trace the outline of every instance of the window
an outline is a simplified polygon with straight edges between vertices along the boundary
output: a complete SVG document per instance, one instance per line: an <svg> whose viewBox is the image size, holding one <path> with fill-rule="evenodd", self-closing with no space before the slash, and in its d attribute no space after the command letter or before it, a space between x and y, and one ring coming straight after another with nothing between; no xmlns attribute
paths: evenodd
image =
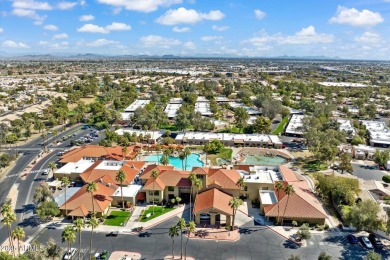
<svg viewBox="0 0 390 260"><path fill-rule="evenodd" d="M154 191L154 195L157 196L159 195L159 191ZM149 191L149 196L153 196L153 191Z"/></svg>
<svg viewBox="0 0 390 260"><path fill-rule="evenodd" d="M174 191L174 187L172 186L168 186L168 190L169 192L173 192Z"/></svg>
<svg viewBox="0 0 390 260"><path fill-rule="evenodd" d="M197 178L203 180L203 175L196 175Z"/></svg>
<svg viewBox="0 0 390 260"><path fill-rule="evenodd" d="M241 186L241 191L247 191L248 189L248 187L247 186L243 186L242 188Z"/></svg>
<svg viewBox="0 0 390 260"><path fill-rule="evenodd" d="M262 187L262 190L269 190L269 188L267 187Z"/></svg>

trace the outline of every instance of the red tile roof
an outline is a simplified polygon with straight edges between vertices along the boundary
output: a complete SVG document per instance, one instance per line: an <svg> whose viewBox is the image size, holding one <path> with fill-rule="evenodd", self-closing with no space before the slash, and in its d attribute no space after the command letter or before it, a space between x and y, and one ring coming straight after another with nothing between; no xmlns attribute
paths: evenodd
<svg viewBox="0 0 390 260"><path fill-rule="evenodd" d="M80 217L84 217L88 215L88 211L85 206L84 204L79 207L75 209L69 213L68 212L68 216Z"/></svg>
<svg viewBox="0 0 390 260"><path fill-rule="evenodd" d="M207 190L197 195L195 200L194 207L194 213L201 213L205 211L214 209L228 215L233 215L233 210L230 206L229 203L230 201L233 197L215 188L214 188Z"/></svg>
<svg viewBox="0 0 390 260"><path fill-rule="evenodd" d="M93 210L91 194L87 190L87 184L82 187L71 197L67 200L66 205L67 210L71 211L80 212L78 211L74 211L80 208L80 210L85 208L88 212L92 212ZM100 213L105 211L110 204L112 200L111 196L115 193L116 187L108 187L101 183L97 183L97 190L93 196L93 203L95 212ZM65 203L59 207L61 209L65 209Z"/></svg>
<svg viewBox="0 0 390 260"><path fill-rule="evenodd" d="M94 158L102 158L114 160L123 160L122 148L121 146L109 147L100 146L96 145L84 145L84 146L74 149L61 156L60 163L76 162L83 158L87 157ZM127 153L124 160L129 160L134 158L137 154L135 146L128 146Z"/></svg>
<svg viewBox="0 0 390 260"><path fill-rule="evenodd" d="M160 173L158 177L154 182L154 178L149 178L147 182L146 182L144 186L144 190L153 190L153 182L154 184L154 189L157 190L163 190L168 186L187 187L191 187L191 183L188 178L190 173L191 172L185 171L168 170L160 172Z"/></svg>
<svg viewBox="0 0 390 260"><path fill-rule="evenodd" d="M283 176L283 179L288 182L292 182L299 181L299 180L294 172L289 168L285 165L280 165L279 167L280 171Z"/></svg>
<svg viewBox="0 0 390 260"><path fill-rule="evenodd" d="M209 174L207 178L207 186L211 185L214 183L218 183L221 187L221 189L235 189L239 190L241 188L236 185L236 184L238 180L239 180L241 176L240 175L236 170L218 169L209 169Z"/></svg>
<svg viewBox="0 0 390 260"><path fill-rule="evenodd" d="M163 171L170 170L174 170L174 166L168 165L166 166L162 165L158 165L154 164L152 165L148 165L144 170L140 176L140 179L148 180L151 176L152 171L155 170L160 174Z"/></svg>

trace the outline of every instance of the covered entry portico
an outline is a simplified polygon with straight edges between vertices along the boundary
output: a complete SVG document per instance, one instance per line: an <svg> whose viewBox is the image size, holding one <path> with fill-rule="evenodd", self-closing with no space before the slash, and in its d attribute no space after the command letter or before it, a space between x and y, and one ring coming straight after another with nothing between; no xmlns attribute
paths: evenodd
<svg viewBox="0 0 390 260"><path fill-rule="evenodd" d="M213 188L197 195L194 206L195 223L198 224L215 225L219 226L222 225L231 226L232 222L232 218L233 212L232 208L229 206L229 202L233 197L215 188Z"/></svg>

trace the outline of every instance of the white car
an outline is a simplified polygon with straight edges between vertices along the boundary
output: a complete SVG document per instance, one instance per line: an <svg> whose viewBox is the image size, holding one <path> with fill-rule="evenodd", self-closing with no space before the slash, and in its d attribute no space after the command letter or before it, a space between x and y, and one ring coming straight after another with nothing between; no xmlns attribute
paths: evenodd
<svg viewBox="0 0 390 260"><path fill-rule="evenodd" d="M200 214L200 220L209 220L210 219L210 215L208 214Z"/></svg>
<svg viewBox="0 0 390 260"><path fill-rule="evenodd" d="M70 251L66 251L63 257L64 260L68 260L72 259L75 255L77 251L77 249L75 248L71 248Z"/></svg>
<svg viewBox="0 0 390 260"><path fill-rule="evenodd" d="M368 249L373 249L373 246L367 237L360 237L362 244Z"/></svg>

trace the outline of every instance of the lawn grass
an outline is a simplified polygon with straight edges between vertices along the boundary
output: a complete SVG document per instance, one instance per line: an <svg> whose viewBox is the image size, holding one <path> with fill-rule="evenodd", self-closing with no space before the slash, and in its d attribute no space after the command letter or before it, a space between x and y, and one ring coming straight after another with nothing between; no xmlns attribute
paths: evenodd
<svg viewBox="0 0 390 260"><path fill-rule="evenodd" d="M126 222L127 222L131 215L131 212L127 211L112 211L108 217L106 219L104 223L104 225L115 226L124 226Z"/></svg>
<svg viewBox="0 0 390 260"><path fill-rule="evenodd" d="M303 168L306 170L311 171L317 171L326 170L327 168L327 164L319 162L320 161L313 160L311 161L307 161L303 164Z"/></svg>
<svg viewBox="0 0 390 260"><path fill-rule="evenodd" d="M169 208L158 206L154 206L150 206L147 210L143 211L141 218L138 220L141 222L146 222L157 217L162 215L168 212L173 210L175 208ZM146 216L149 212L150 213L150 217L147 218ZM153 207L154 207L154 215L153 212Z"/></svg>
<svg viewBox="0 0 390 260"><path fill-rule="evenodd" d="M217 158L220 158L226 160L231 160L233 150L229 148L223 148L219 153L215 154L208 155L208 160L210 160L212 164L213 165L217 165Z"/></svg>
<svg viewBox="0 0 390 260"><path fill-rule="evenodd" d="M159 128L161 129L173 131L177 131L178 130L176 126L174 125L161 125Z"/></svg>
<svg viewBox="0 0 390 260"><path fill-rule="evenodd" d="M243 133L243 129L239 128L235 127L237 126L232 126L232 127L227 129L223 129L219 131L216 132L219 133L232 133L236 134Z"/></svg>
<svg viewBox="0 0 390 260"><path fill-rule="evenodd" d="M272 134L277 135L281 133L283 131L284 127L287 123L289 118L287 117L285 117L279 124L276 129L272 132Z"/></svg>

